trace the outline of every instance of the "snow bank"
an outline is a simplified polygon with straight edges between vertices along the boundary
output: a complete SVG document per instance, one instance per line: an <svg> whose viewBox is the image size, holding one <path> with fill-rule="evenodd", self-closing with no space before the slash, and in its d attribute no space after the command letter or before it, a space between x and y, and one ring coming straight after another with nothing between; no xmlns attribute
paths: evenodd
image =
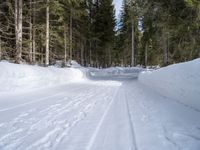
<svg viewBox="0 0 200 150"><path fill-rule="evenodd" d="M146 85L155 90L161 94L165 96L173 99L180 103L184 104L184 105L195 109L200 110L200 59L197 59L192 61L184 63L176 64L150 72L144 72L139 75L139 82L144 83L142 84Z"/></svg>
<svg viewBox="0 0 200 150"><path fill-rule="evenodd" d="M66 84L66 83L75 81L83 79L83 73L80 69L70 68L59 68L51 66L46 68L37 66L23 65L14 64L6 62L0 62L0 93L9 92L27 91L39 88L42 88L49 87L62 84Z"/></svg>
<svg viewBox="0 0 200 150"><path fill-rule="evenodd" d="M136 67L126 67L128 68L122 67L112 67L110 68L104 69L100 69L90 68L89 72L89 76L95 78L101 78L105 79L106 78L110 79L119 78L137 78L139 73L144 70L142 69L144 68Z"/></svg>

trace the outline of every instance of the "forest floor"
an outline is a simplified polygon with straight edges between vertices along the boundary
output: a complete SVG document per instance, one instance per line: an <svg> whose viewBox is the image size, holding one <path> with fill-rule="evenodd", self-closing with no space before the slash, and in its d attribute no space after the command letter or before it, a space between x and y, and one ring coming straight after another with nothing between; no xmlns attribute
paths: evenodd
<svg viewBox="0 0 200 150"><path fill-rule="evenodd" d="M200 150L200 111L187 106L172 99L162 95L141 83L137 79L125 77L122 79L116 79L112 78L104 80L103 79L93 80L86 80L64 84L37 90L20 93L14 93L0 94L0 149L3 150L55 150L99 150Z"/></svg>

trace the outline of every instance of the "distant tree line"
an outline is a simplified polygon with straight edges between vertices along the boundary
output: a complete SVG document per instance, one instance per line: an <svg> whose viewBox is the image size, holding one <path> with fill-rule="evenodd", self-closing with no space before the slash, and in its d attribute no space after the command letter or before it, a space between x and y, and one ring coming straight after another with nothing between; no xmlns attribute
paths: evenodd
<svg viewBox="0 0 200 150"><path fill-rule="evenodd" d="M164 66L173 63L190 60L200 56L200 2L197 0L132 0L124 0L121 15L120 21L116 21L114 8L112 0L0 0L0 60L5 59L17 63L27 62L31 64L40 64L46 66L53 64L58 60L62 60L64 66L68 60L76 60L83 66L106 67L119 65L128 66L134 66L138 64L145 65L153 65L160 64Z"/></svg>
<svg viewBox="0 0 200 150"><path fill-rule="evenodd" d="M119 61L125 64L129 64L134 65L138 64L147 65L154 65L159 64L163 66L174 63L191 60L200 57L200 0L123 0L123 6L122 13L118 32L117 45L118 51L121 52Z"/></svg>
<svg viewBox="0 0 200 150"><path fill-rule="evenodd" d="M111 50L113 49L115 33L114 30L115 24L114 7L111 0L95 0L97 1L89 0L0 0L0 59L5 59L13 61L16 63L27 62L31 64L39 63L47 66L54 63L57 60L63 60L64 64L65 64L67 60L76 60L83 65L101 66L105 67L111 65Z"/></svg>

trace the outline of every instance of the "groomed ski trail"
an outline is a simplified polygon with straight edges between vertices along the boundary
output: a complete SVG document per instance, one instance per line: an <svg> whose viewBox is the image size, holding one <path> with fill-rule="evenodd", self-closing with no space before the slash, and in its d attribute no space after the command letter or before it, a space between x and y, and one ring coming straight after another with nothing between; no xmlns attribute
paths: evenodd
<svg viewBox="0 0 200 150"><path fill-rule="evenodd" d="M109 80L87 81L75 83L71 83L64 85L32 92L19 94L0 95L0 149L3 150L64 150L139 150L189 150L199 150L200 146L200 119L191 116L200 116L199 112L180 104L175 101L161 95L142 85L135 79L129 78L117 81Z"/></svg>

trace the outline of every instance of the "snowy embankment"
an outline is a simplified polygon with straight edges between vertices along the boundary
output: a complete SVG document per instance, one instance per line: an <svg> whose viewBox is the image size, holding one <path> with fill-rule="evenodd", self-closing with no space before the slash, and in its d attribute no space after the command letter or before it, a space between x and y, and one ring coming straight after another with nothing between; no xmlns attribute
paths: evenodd
<svg viewBox="0 0 200 150"><path fill-rule="evenodd" d="M72 67L70 68L59 68L60 65L47 67L43 67L27 65L23 64L19 65L6 62L0 62L0 82L1 86L0 89L0 93L17 92L22 92L31 91L37 89L51 87L72 82L83 80L87 80L87 78L91 79L100 79L123 78L134 78L138 76L139 72L143 71L142 70L141 68L127 68L115 67L106 69L84 68L80 66L77 62L73 61L72 62Z"/></svg>
<svg viewBox="0 0 200 150"><path fill-rule="evenodd" d="M192 61L184 63L176 64L150 72L142 72L139 77L139 82L140 82L145 85L156 91L162 95L170 98L189 107L193 108L200 111L200 59L197 59Z"/></svg>
<svg viewBox="0 0 200 150"><path fill-rule="evenodd" d="M28 91L40 88L44 88L68 83L68 82L79 81L83 79L84 75L83 71L80 70L82 69L70 68L60 68L52 66L47 68L43 67L26 65L22 65L14 64L6 62L0 62L0 93L11 92L17 92Z"/></svg>
<svg viewBox="0 0 200 150"><path fill-rule="evenodd" d="M90 78L103 79L124 79L133 78L137 78L140 72L143 71L143 68L137 67L126 67L128 68L122 67L111 67L106 69L102 69L90 68L89 72L88 70L88 75Z"/></svg>

